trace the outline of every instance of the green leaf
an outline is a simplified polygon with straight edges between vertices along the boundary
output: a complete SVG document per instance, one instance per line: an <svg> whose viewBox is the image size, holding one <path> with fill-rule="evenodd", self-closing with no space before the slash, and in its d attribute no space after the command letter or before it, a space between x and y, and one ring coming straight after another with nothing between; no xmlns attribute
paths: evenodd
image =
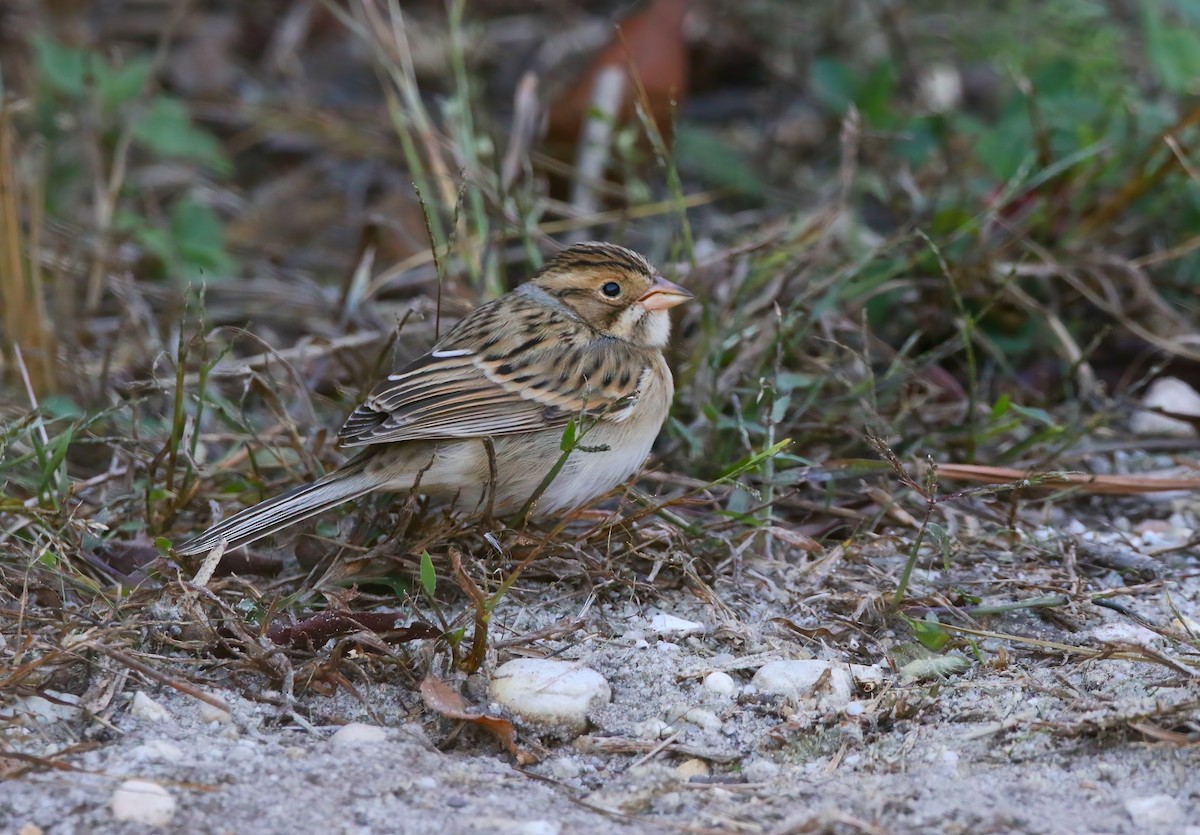
<svg viewBox="0 0 1200 835"><path fill-rule="evenodd" d="M1176 25L1163 19L1161 12L1162 4L1151 0L1142 0L1142 18L1145 47L1147 60L1165 87L1173 93L1185 93L1194 92L1200 84L1200 36L1191 28Z"/></svg>
<svg viewBox="0 0 1200 835"><path fill-rule="evenodd" d="M113 67L99 60L94 62L96 88L107 108L114 109L138 97L143 89L152 64L149 58L131 59L122 67Z"/></svg>
<svg viewBox="0 0 1200 835"><path fill-rule="evenodd" d="M32 37L34 62L41 78L54 90L71 95L82 95L85 91L89 55L88 51L66 45L44 35L37 34Z"/></svg>
<svg viewBox="0 0 1200 835"><path fill-rule="evenodd" d="M791 398L789 394L778 395L771 409L771 421L776 424L782 423L786 417L791 404Z"/></svg>
<svg viewBox="0 0 1200 835"><path fill-rule="evenodd" d="M232 261L226 252L224 228L218 216L212 208L185 196L176 202L171 211L171 233L183 264L189 273L228 273L233 269Z"/></svg>
<svg viewBox="0 0 1200 835"><path fill-rule="evenodd" d="M742 474L756 468L768 459L778 454L788 447L792 442L790 438L781 441L740 461L727 470L711 483L715 484L726 483L736 478Z"/></svg>
<svg viewBox="0 0 1200 835"><path fill-rule="evenodd" d="M1006 393L1000 395L992 408L991 413L993 419L998 419L1008 412L1011 405L1011 397Z"/></svg>
<svg viewBox="0 0 1200 835"><path fill-rule="evenodd" d="M680 168L691 172L713 186L730 188L751 196L759 196L764 193L766 186L744 154L732 147L718 135L708 130L682 124L676 131L674 147L677 162Z"/></svg>
<svg viewBox="0 0 1200 835"><path fill-rule="evenodd" d="M230 173L231 167L216 139L209 133L195 126L185 105L181 100L166 96L159 96L154 99L135 124L133 134L136 139L151 150L163 156L194 160L209 165L221 173Z"/></svg>
<svg viewBox="0 0 1200 835"><path fill-rule="evenodd" d="M1051 428L1058 428L1057 421L1044 409L1022 406L1014 403L1010 405L1011 410L1028 419Z"/></svg>
<svg viewBox="0 0 1200 835"><path fill-rule="evenodd" d="M924 620L911 620L910 624L914 630L915 636L922 646L932 651L940 651L950 640L950 636L942 627L938 621L936 615L931 612L927 614Z"/></svg>
<svg viewBox="0 0 1200 835"><path fill-rule="evenodd" d="M436 572L430 555L427 550L421 553L419 574L422 587L428 597L432 598L436 589Z"/></svg>
<svg viewBox="0 0 1200 835"><path fill-rule="evenodd" d="M845 111L854 98L858 82L850 68L844 63L835 59L819 58L814 61L810 67L808 77L809 87L819 101L832 111L839 114Z"/></svg>
<svg viewBox="0 0 1200 835"><path fill-rule="evenodd" d="M576 425L574 418L572 417L564 429L560 445L560 450L565 453L571 452L575 447L577 438Z"/></svg>
<svg viewBox="0 0 1200 835"><path fill-rule="evenodd" d="M42 408L51 418L64 419L74 419L84 416L84 410L69 395L61 394L51 394L43 397L40 402Z"/></svg>

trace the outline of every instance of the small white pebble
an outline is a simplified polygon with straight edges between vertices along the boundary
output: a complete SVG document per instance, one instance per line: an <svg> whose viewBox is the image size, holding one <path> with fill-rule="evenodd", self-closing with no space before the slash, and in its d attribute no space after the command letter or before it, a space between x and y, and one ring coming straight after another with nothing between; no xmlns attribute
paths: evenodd
<svg viewBox="0 0 1200 835"><path fill-rule="evenodd" d="M232 715L228 709L224 709L203 701L198 702L198 712L201 719L207 723L227 723L232 721Z"/></svg>
<svg viewBox="0 0 1200 835"><path fill-rule="evenodd" d="M1170 795L1161 794L1150 796L1125 799L1123 805L1135 825L1143 830L1155 829L1179 825L1184 821L1184 811L1179 801Z"/></svg>
<svg viewBox="0 0 1200 835"><path fill-rule="evenodd" d="M139 780L127 780L120 784L110 798L110 807L115 818L120 821L128 821L151 826L166 826L172 820L176 807L176 801L166 789L156 783Z"/></svg>
<svg viewBox="0 0 1200 835"><path fill-rule="evenodd" d="M699 633L704 631L704 624L688 620L666 613L659 613L650 618L650 627L654 632L665 635L686 635Z"/></svg>
<svg viewBox="0 0 1200 835"><path fill-rule="evenodd" d="M638 724L635 731L638 737L645 740L659 740L669 736L671 725L664 721L656 718L647 720Z"/></svg>
<svg viewBox="0 0 1200 835"><path fill-rule="evenodd" d="M1174 377L1160 377L1150 386L1143 397L1142 404L1145 410L1135 412L1130 422L1131 431L1140 436L1161 435L1180 437L1196 437L1197 429L1191 422L1174 419L1152 410L1158 409L1183 415L1200 416L1200 394L1185 382Z"/></svg>
<svg viewBox="0 0 1200 835"><path fill-rule="evenodd" d="M512 835L560 835L561 829L557 823L544 820L537 820L533 821L523 821L514 823L505 827L503 831Z"/></svg>
<svg viewBox="0 0 1200 835"><path fill-rule="evenodd" d="M576 663L553 659L520 658L508 662L496 669L490 684L490 697L510 712L529 722L562 728L581 734L587 727L588 713L611 700L611 689L604 677L594 670Z"/></svg>
<svg viewBox="0 0 1200 835"><path fill-rule="evenodd" d="M582 770L580 763L577 759L569 756L562 756L549 761L548 766L551 773L556 779L563 780L575 778L581 774Z"/></svg>
<svg viewBox="0 0 1200 835"><path fill-rule="evenodd" d="M733 678L727 673L720 671L715 671L708 674L704 680L704 686L706 690L715 694L723 696L732 696L736 689L736 684Z"/></svg>
<svg viewBox="0 0 1200 835"><path fill-rule="evenodd" d="M158 739L153 739L147 741L131 750L129 755L131 759L140 759L152 761L173 762L180 762L184 756L182 749L170 741Z"/></svg>
<svg viewBox="0 0 1200 835"><path fill-rule="evenodd" d="M366 723L351 722L339 728L328 740L333 745L340 747L348 747L379 744L386 741L388 736L387 728Z"/></svg>
<svg viewBox="0 0 1200 835"><path fill-rule="evenodd" d="M762 758L755 758L744 764L742 772L748 781L752 783L766 782L778 776L781 771L781 767L770 760Z"/></svg>
<svg viewBox="0 0 1200 835"><path fill-rule="evenodd" d="M849 664L850 673L856 685L862 689L869 692L883 685L885 674L881 665L871 665Z"/></svg>
<svg viewBox="0 0 1200 835"><path fill-rule="evenodd" d="M842 709L851 699L853 682L848 665L819 660L770 661L757 671L752 681L762 691L784 696L794 701L810 696L818 696L829 708ZM817 694L817 686L821 684L821 691Z"/></svg>
<svg viewBox="0 0 1200 835"><path fill-rule="evenodd" d="M845 707L845 712L847 716L855 717L863 715L866 709L864 704L859 701L855 700L849 702Z"/></svg>
<svg viewBox="0 0 1200 835"><path fill-rule="evenodd" d="M161 722L169 719L170 715L166 708L142 691L134 693L130 708L131 715L142 720L154 722Z"/></svg>
<svg viewBox="0 0 1200 835"><path fill-rule="evenodd" d="M942 762L949 765L957 765L959 761L959 755L956 751L947 749L942 752L941 757Z"/></svg>
<svg viewBox="0 0 1200 835"><path fill-rule="evenodd" d="M704 729L712 731L719 730L723 724L719 717L712 711L704 708L692 708L687 711L684 717L688 722Z"/></svg>

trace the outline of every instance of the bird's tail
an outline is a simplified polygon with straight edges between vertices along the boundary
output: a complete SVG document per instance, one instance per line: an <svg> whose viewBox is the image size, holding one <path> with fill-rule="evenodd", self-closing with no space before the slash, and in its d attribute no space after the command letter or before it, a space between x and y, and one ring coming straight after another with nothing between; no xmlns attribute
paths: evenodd
<svg viewBox="0 0 1200 835"><path fill-rule="evenodd" d="M175 548L176 553L184 556L205 553L224 541L228 550L252 542L283 528L370 492L379 486L379 481L366 472L366 456L361 456L315 482L299 486L239 512Z"/></svg>

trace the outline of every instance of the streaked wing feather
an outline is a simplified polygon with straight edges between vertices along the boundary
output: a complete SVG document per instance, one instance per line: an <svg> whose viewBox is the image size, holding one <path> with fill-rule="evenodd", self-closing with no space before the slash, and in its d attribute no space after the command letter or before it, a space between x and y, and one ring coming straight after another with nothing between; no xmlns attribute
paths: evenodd
<svg viewBox="0 0 1200 835"><path fill-rule="evenodd" d="M616 358L608 354L621 353L620 360L635 362L640 373L646 366L641 355L625 355L625 349L609 340L596 340L591 344L567 346L560 341L548 340L546 347L517 354L473 349L467 354L468 339L455 340L461 330L457 328L433 349L392 376L349 416L339 433L339 442L346 447L414 440L436 440L517 434L565 426L572 416L585 413L619 420L636 398L642 373L620 375L619 379L591 381L600 367ZM543 370L541 381L514 381L536 367Z"/></svg>

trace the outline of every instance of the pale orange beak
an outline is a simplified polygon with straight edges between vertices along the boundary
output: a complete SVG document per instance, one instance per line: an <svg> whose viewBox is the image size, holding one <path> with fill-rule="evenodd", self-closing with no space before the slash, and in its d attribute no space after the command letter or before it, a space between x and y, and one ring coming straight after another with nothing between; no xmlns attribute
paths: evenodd
<svg viewBox="0 0 1200 835"><path fill-rule="evenodd" d="M657 276L649 291L637 300L647 310L653 311L669 309L694 298L693 294L684 288L660 276Z"/></svg>

